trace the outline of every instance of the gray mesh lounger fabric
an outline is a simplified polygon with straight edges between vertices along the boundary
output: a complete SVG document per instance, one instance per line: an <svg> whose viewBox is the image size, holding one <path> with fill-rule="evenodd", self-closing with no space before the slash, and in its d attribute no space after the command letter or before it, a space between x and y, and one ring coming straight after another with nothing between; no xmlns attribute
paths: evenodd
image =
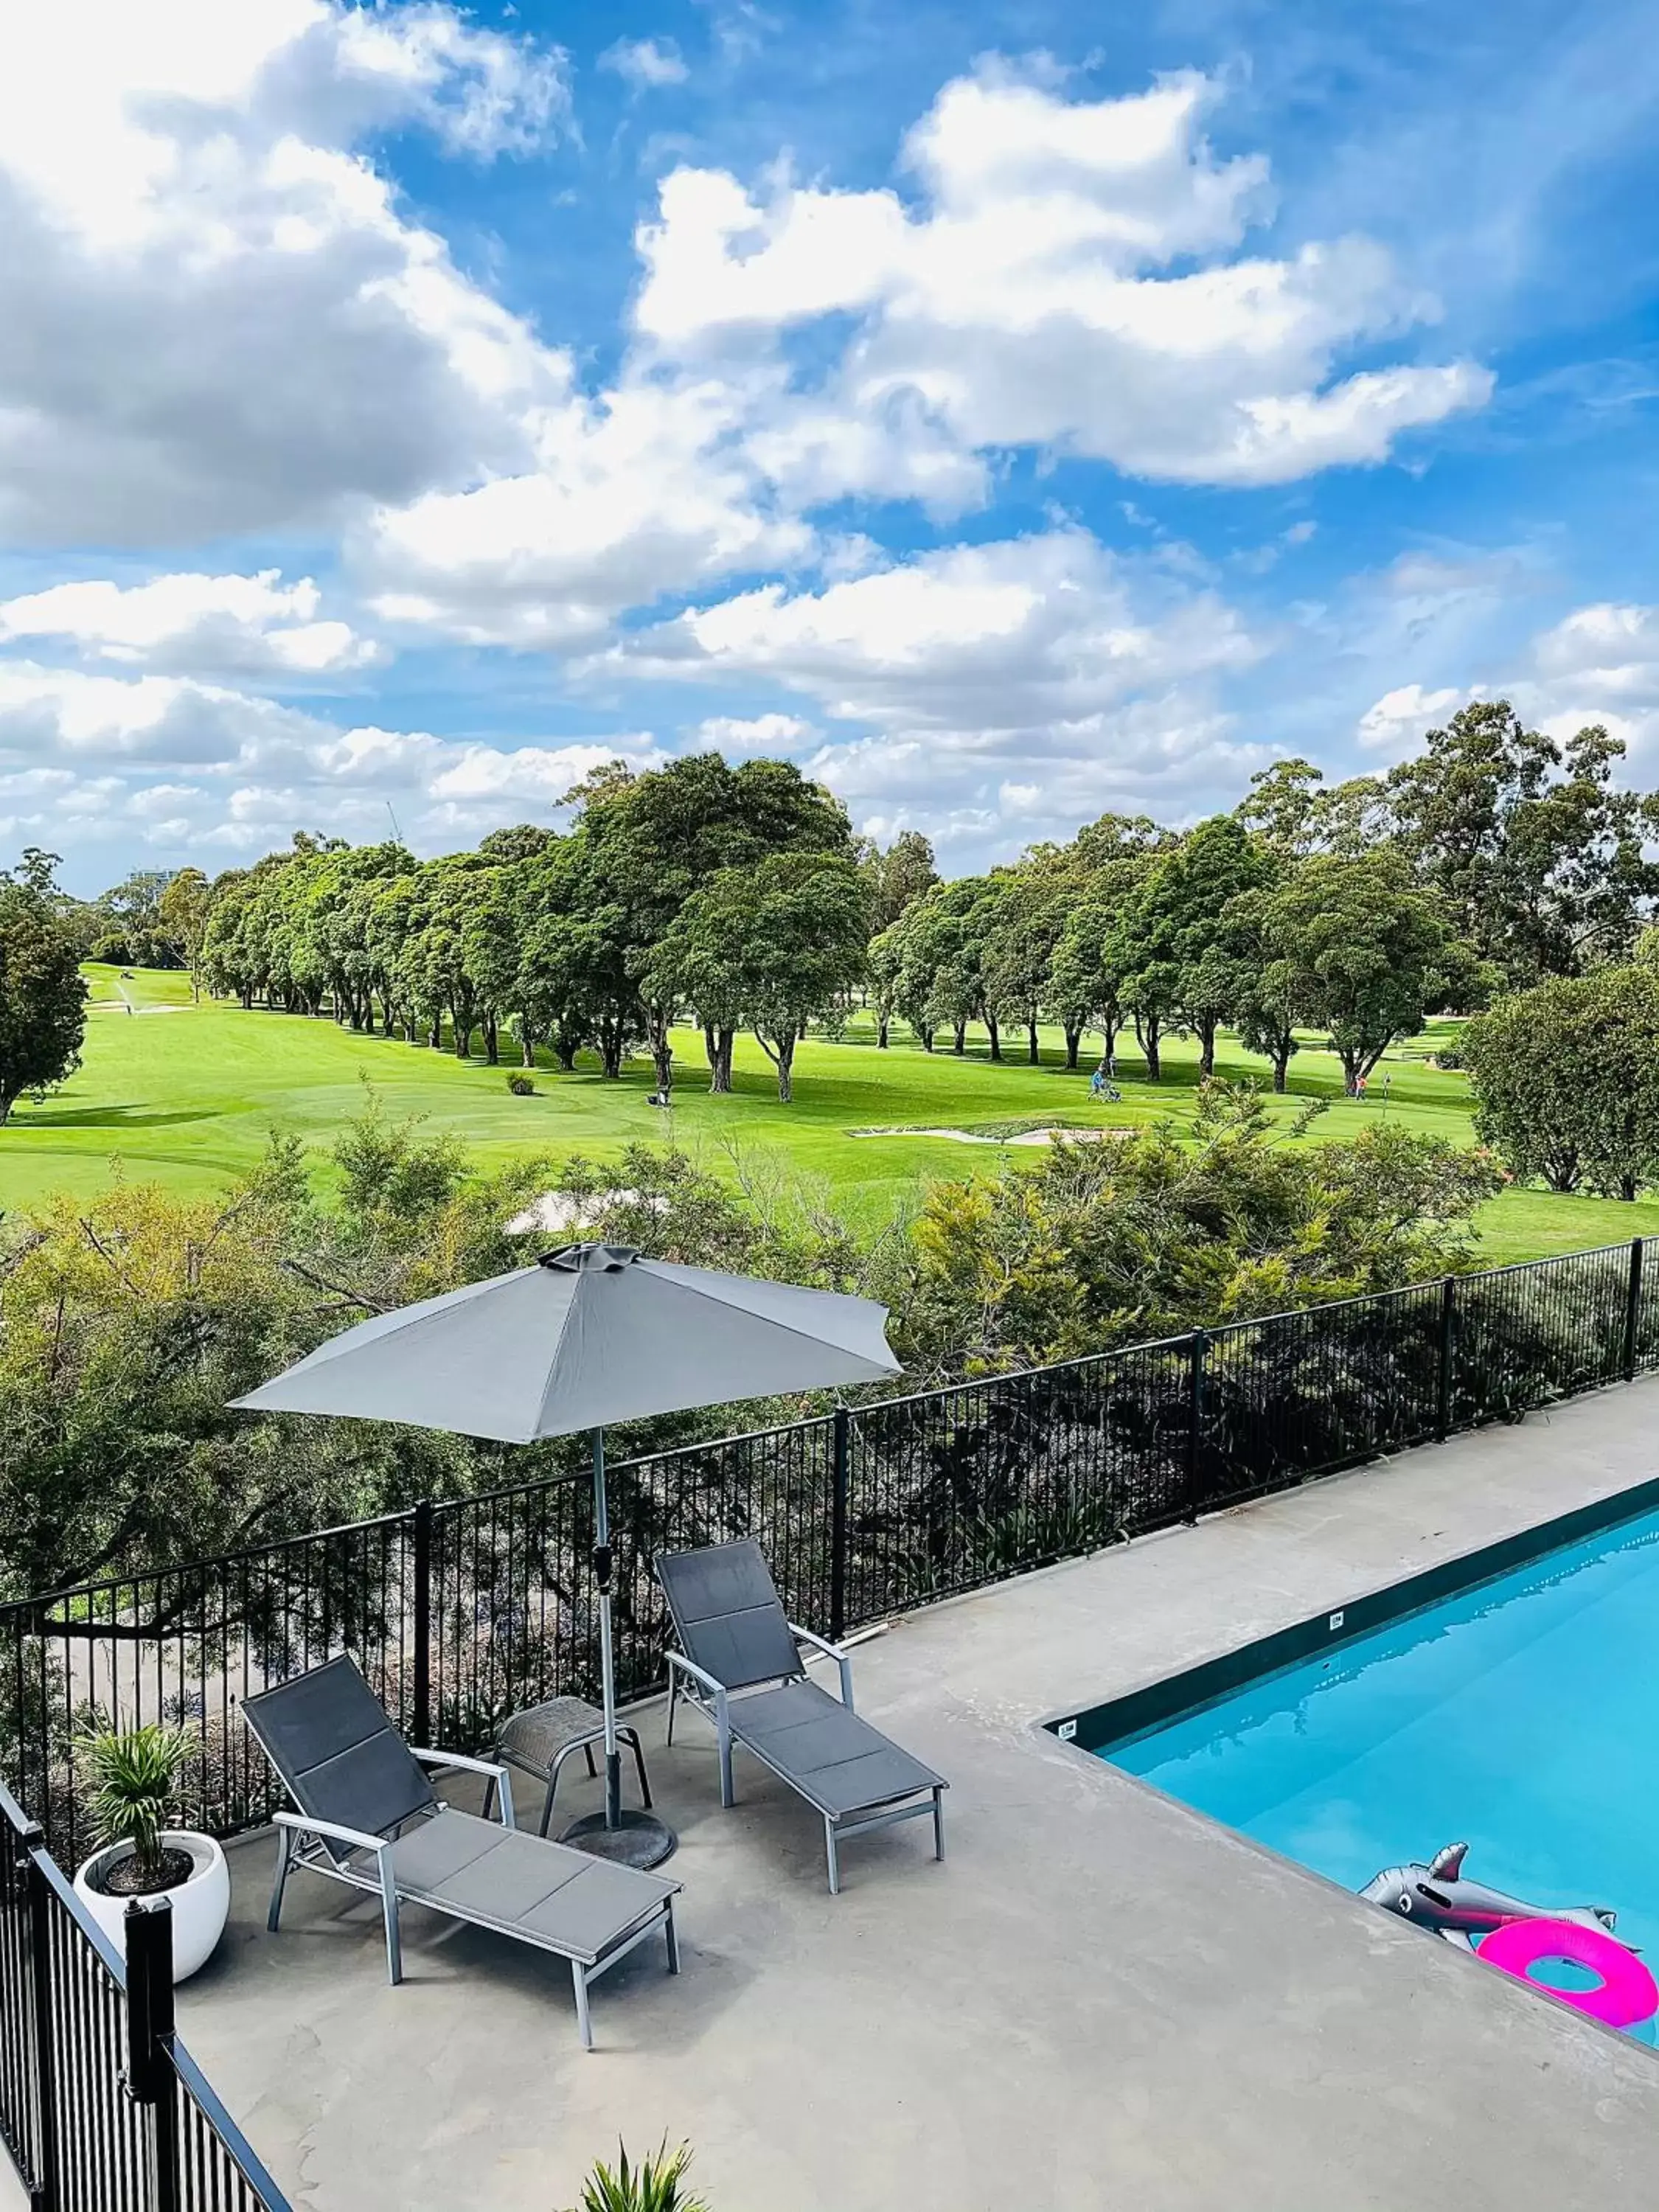
<svg viewBox="0 0 1659 2212"><path fill-rule="evenodd" d="M669 1741L672 1736L675 1705L684 1697L714 1722L720 1753L723 1805L735 1802L731 1747L740 1743L813 1807L823 1819L830 1891L839 1892L838 1844L846 1837L932 1813L937 1857L944 1857L942 1801L946 1782L853 1711L850 1659L843 1650L788 1623L759 1547L747 1540L687 1553L659 1555L654 1563L683 1650L670 1654ZM839 1700L806 1677L800 1650L802 1641L822 1650L837 1661L842 1693Z"/></svg>
<svg viewBox="0 0 1659 2212"><path fill-rule="evenodd" d="M588 1984L659 1927L666 1940L671 1973L679 1970L672 1901L681 1884L620 1867L515 1829L505 1770L491 1763L434 1753L416 1753L402 1741L354 1662L343 1655L301 1678L244 1700L244 1717L300 1810L278 1815L279 1857L267 1925L276 1930L288 1875L296 1864L382 1897L390 1980L402 1979L398 1906L414 1903L556 1954L569 1961L584 2047L592 2048ZM484 1772L500 1795L501 1822L453 1811L437 1800L420 1760Z"/></svg>

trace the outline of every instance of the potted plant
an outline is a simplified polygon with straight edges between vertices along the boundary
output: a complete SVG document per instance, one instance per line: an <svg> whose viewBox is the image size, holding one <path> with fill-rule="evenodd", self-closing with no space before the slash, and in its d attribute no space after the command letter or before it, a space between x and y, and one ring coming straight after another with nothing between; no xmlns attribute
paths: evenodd
<svg viewBox="0 0 1659 2212"><path fill-rule="evenodd" d="M166 1895L172 1907L174 1979L181 1982L195 1973L214 1950L224 1929L230 1904L229 1871L219 1844L208 1835L165 1826L178 1801L179 1778L195 1747L187 1730L150 1724L125 1729L95 1726L82 1733L78 1747L94 1785L89 1803L100 1846L79 1869L73 1882L77 1895L118 1951L124 1950L124 1916L131 1899Z"/></svg>
<svg viewBox="0 0 1659 2212"><path fill-rule="evenodd" d="M619 2144L619 2166L615 2170L600 2161L586 2181L579 2204L572 2212L709 2212L704 2199L686 2195L682 2185L692 2156L688 2144L670 2154L665 2139L655 2155L648 2154L636 2166L631 2166L624 2146Z"/></svg>

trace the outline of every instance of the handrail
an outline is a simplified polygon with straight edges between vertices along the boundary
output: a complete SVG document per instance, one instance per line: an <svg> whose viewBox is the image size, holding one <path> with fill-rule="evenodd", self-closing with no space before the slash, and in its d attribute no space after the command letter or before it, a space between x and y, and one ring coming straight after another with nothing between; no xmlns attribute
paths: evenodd
<svg viewBox="0 0 1659 2212"><path fill-rule="evenodd" d="M259 2195L270 2212L291 2212L287 2200L189 2051L175 2035L168 2043L168 2054L179 2079L250 2186Z"/></svg>

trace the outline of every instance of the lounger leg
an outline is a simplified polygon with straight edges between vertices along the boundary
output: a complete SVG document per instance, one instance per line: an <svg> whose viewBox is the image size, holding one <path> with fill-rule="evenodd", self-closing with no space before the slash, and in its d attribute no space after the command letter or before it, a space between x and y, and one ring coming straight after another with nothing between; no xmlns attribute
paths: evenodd
<svg viewBox="0 0 1659 2212"><path fill-rule="evenodd" d="M665 1900L665 1930L668 1959L668 1971L671 1975L678 1975L680 1971L679 1948L672 1897Z"/></svg>
<svg viewBox="0 0 1659 2212"><path fill-rule="evenodd" d="M538 1833L544 1839L547 1837L558 1778L558 1771L556 1764L550 1776L545 1793L539 1826Z"/></svg>
<svg viewBox="0 0 1659 2212"><path fill-rule="evenodd" d="M936 1860L942 1862L945 1856L943 1816L943 1790L936 1788L933 1792L933 1820Z"/></svg>
<svg viewBox="0 0 1659 2212"><path fill-rule="evenodd" d="M286 1826L279 1825L276 1829L277 1851L273 1887L267 1917L268 1930L272 1933L277 1932L290 1860L293 1832Z"/></svg>
<svg viewBox="0 0 1659 2212"><path fill-rule="evenodd" d="M592 2051L593 2043L586 1975L584 1968L579 1961L572 1960L572 1972L580 2037L584 2050Z"/></svg>
<svg viewBox="0 0 1659 2212"><path fill-rule="evenodd" d="M389 1983L395 1987L403 1978L398 1900L392 1881L389 1862L382 1861L382 1896Z"/></svg>
<svg viewBox="0 0 1659 2212"><path fill-rule="evenodd" d="M665 1743L671 1747L674 1741L674 1723L676 1709L678 1699L678 1688L679 1678L677 1671L671 1668L666 1715Z"/></svg>
<svg viewBox="0 0 1659 2212"><path fill-rule="evenodd" d="M486 1820L493 1819L496 1783L495 1778L492 1775L487 1783L481 1818Z"/></svg>
<svg viewBox="0 0 1659 2212"><path fill-rule="evenodd" d="M588 1742L583 1746L588 1775L590 1779L597 1779L597 1771L592 1743Z"/></svg>
<svg viewBox="0 0 1659 2212"><path fill-rule="evenodd" d="M826 1816L824 1821L830 1893L833 1895L838 1894L840 1887L838 1856L836 1829L833 1820Z"/></svg>
<svg viewBox="0 0 1659 2212"><path fill-rule="evenodd" d="M641 1796L642 1808L647 1810L652 1809L652 1799L640 1735L637 1729L629 1728L617 1730L619 1735L630 1745L636 1767Z"/></svg>
<svg viewBox="0 0 1659 2212"><path fill-rule="evenodd" d="M723 1808L730 1808L735 1804L732 1739L729 1726L720 1729L719 1738L719 1752L721 1802Z"/></svg>

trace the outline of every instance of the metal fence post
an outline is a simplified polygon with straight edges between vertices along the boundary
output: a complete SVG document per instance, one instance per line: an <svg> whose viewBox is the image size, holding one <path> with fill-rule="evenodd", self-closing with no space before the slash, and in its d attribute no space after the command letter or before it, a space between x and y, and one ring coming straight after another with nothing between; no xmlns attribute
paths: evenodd
<svg viewBox="0 0 1659 2212"><path fill-rule="evenodd" d="M1638 1366L1639 1322L1642 1289L1644 1240L1638 1237L1632 1239L1630 1252L1622 1365L1624 1378L1627 1382L1634 1380Z"/></svg>
<svg viewBox="0 0 1659 2212"><path fill-rule="evenodd" d="M171 1903L162 1898L148 1905L134 1899L124 1917L128 2045L127 2087L134 2100L150 2112L152 2212L180 2212L177 2094L170 2052L175 2023Z"/></svg>
<svg viewBox="0 0 1659 2212"><path fill-rule="evenodd" d="M1188 1373L1185 1519L1188 1525L1195 1524L1198 1517L1200 1443L1203 1415L1205 1358L1207 1341L1206 1332L1197 1328L1192 1333Z"/></svg>
<svg viewBox="0 0 1659 2212"><path fill-rule="evenodd" d="M33 2008L32 2025L38 2106L37 2172L31 2177L30 2212L61 2212L56 2039L47 1881L37 1856L45 1850L45 1834L38 1823L31 1823L21 1833L27 1902Z"/></svg>
<svg viewBox="0 0 1659 2212"><path fill-rule="evenodd" d="M848 1511L850 1474L850 1416L846 1407L837 1406L832 1416L832 1468L830 1611L829 1634L831 1640L840 1640L847 1628Z"/></svg>
<svg viewBox="0 0 1659 2212"><path fill-rule="evenodd" d="M432 1505L424 1498L415 1505L412 1516L413 1625L412 1629L413 1697L410 1727L413 1741L421 1747L432 1743L430 1650Z"/></svg>
<svg viewBox="0 0 1659 2212"><path fill-rule="evenodd" d="M1455 1287L1455 1279L1449 1276L1443 1279L1439 1319L1437 1394L1436 1432L1437 1440L1444 1441L1449 1432L1451 1422L1453 1337Z"/></svg>

